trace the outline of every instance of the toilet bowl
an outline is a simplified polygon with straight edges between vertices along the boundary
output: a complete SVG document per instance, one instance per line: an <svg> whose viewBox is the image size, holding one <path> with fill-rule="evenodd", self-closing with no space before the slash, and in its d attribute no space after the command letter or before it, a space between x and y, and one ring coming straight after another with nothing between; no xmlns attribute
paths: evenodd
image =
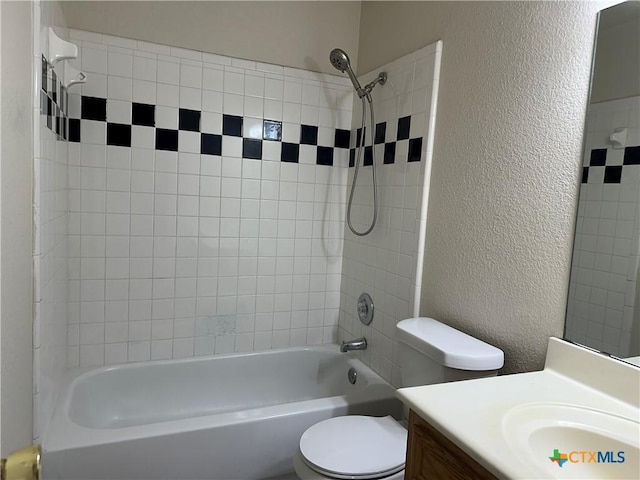
<svg viewBox="0 0 640 480"><path fill-rule="evenodd" d="M294 460L294 468L299 478L304 480L335 479L367 480L374 479L394 480L403 478L406 454L407 430L391 416L375 417L349 415L328 419L318 423L307 429L300 439L298 452Z"/></svg>
<svg viewBox="0 0 640 480"><path fill-rule="evenodd" d="M406 455L407 429L391 416L375 417L349 415L327 419L316 424L305 431L300 440L298 451L294 457L294 470L301 480L345 479L354 480L399 480L403 478ZM400 349L399 363L403 387L441 383L496 375L504 360L503 351L430 318L421 317L401 321L395 326Z"/></svg>

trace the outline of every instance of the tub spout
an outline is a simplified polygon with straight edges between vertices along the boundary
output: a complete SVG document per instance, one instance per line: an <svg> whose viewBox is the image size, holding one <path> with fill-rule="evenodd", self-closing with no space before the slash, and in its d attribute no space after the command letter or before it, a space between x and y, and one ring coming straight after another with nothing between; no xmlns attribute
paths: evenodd
<svg viewBox="0 0 640 480"><path fill-rule="evenodd" d="M344 353L353 350L365 350L367 347L367 342L366 338L362 337L357 339L342 342L341 346L340 351Z"/></svg>

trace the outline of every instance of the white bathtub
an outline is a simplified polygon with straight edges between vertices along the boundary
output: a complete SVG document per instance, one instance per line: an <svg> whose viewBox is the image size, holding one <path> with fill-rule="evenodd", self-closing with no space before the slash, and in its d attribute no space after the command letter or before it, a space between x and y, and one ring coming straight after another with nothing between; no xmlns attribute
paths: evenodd
<svg viewBox="0 0 640 480"><path fill-rule="evenodd" d="M340 353L336 345L315 347L293 348L246 354L236 354L192 359L150 362L103 368L70 376L44 439L44 479L259 479L288 474L293 471L293 458L300 436L309 426L323 419L346 414L401 415L401 405L394 397L394 388L353 356ZM348 383L347 372L351 366L359 373L355 385Z"/></svg>

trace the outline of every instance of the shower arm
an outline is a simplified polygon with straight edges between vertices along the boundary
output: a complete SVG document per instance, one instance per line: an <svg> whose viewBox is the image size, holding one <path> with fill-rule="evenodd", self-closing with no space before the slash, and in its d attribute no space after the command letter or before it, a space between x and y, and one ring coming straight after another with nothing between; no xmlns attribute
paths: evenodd
<svg viewBox="0 0 640 480"><path fill-rule="evenodd" d="M386 83L387 79L387 73L385 72L380 72L376 78L365 86L363 89L365 93L365 94L369 96L374 87L378 84L383 85ZM370 98L369 101L371 101Z"/></svg>
<svg viewBox="0 0 640 480"><path fill-rule="evenodd" d="M372 103L371 93L374 88L377 84L384 85L387 80L387 72L380 72L374 80L367 84L362 88L355 77L349 68L347 72L351 79L357 94L361 98L366 97L369 102Z"/></svg>

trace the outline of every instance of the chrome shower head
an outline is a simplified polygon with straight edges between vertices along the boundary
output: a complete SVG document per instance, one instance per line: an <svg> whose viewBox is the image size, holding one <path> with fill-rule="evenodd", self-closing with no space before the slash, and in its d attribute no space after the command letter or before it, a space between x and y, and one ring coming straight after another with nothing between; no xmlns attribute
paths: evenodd
<svg viewBox="0 0 640 480"><path fill-rule="evenodd" d="M362 88L355 75L351 67L349 58L347 54L342 49L336 48L331 51L330 56L330 61L333 66L338 70L342 72L346 72L350 78L359 97L361 98L369 94Z"/></svg>
<svg viewBox="0 0 640 480"><path fill-rule="evenodd" d="M351 69L350 62L348 55L343 50L335 48L331 51L330 56L330 61L333 66L340 71L344 72L349 69Z"/></svg>

